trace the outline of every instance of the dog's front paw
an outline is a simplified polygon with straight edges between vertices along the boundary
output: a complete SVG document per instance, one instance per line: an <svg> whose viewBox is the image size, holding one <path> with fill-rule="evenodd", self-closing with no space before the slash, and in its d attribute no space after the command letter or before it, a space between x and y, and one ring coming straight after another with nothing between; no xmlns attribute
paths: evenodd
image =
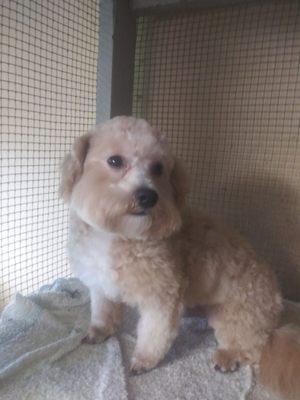
<svg viewBox="0 0 300 400"><path fill-rule="evenodd" d="M98 344L104 342L110 335L110 333L109 333L103 329L99 328L100 327L91 326L88 331L88 334L82 339L82 343L91 344Z"/></svg>
<svg viewBox="0 0 300 400"><path fill-rule="evenodd" d="M240 367L240 362L237 358L235 354L223 349L220 349L215 352L214 356L215 370L221 372L225 373L229 372L233 372L237 371Z"/></svg>
<svg viewBox="0 0 300 400"><path fill-rule="evenodd" d="M152 358L144 356L136 355L138 356L133 356L131 363L131 367L130 369L133 374L140 374L148 371L152 369L157 365L157 361Z"/></svg>

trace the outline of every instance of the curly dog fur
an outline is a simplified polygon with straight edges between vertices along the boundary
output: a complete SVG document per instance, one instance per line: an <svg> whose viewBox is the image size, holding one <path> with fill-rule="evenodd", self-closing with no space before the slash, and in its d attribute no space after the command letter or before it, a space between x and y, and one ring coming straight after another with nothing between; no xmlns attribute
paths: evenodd
<svg viewBox="0 0 300 400"><path fill-rule="evenodd" d="M260 260L246 241L220 223L204 215L189 212L185 208L188 189L184 172L179 162L173 157L164 137L143 120L130 117L117 117L101 125L76 141L62 168L61 195L69 204L71 212L69 252L72 267L76 275L89 287L91 295L91 325L85 340L90 343L101 341L115 332L122 316L122 303L137 306L140 314L137 330L137 341L132 360L132 371L139 372L155 367L168 351L177 333L179 322L184 309L201 305L208 311L210 325L214 328L219 347L215 354L215 368L224 371L234 371L242 363L259 365L262 381L284 395L286 399L300 399L300 390L296 371L300 364L299 334L291 328L278 329L282 307L282 297L274 274L270 267ZM284 377L289 368L288 382ZM281 347L288 350L280 352ZM276 378L277 384L271 383Z"/></svg>

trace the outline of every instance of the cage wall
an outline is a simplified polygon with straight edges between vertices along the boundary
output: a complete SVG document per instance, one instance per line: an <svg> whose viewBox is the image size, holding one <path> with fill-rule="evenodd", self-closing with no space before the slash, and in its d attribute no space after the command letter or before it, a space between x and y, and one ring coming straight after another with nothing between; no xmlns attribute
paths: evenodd
<svg viewBox="0 0 300 400"><path fill-rule="evenodd" d="M300 131L300 106L299 62L300 46L300 14L298 0L267 1L249 2L231 7L156 14L138 17L135 60L133 113L148 119L168 135L176 154L186 162L191 182L191 204L224 218L247 236L261 255L278 271L286 294L300 301ZM56 277L70 275L65 250L68 211L58 199L59 164L75 138L95 123L97 99L99 120L100 113L109 114L110 103L97 97L97 76L99 13L98 0L24 0L11 0L0 4L1 28L1 166L1 224L0 228L1 248L0 301L5 301L17 290L26 293ZM101 10L108 25L100 39L101 51L110 62L112 21L108 17L111 13L113 3L101 0ZM98 75L109 100L111 64L103 58L105 67Z"/></svg>
<svg viewBox="0 0 300 400"><path fill-rule="evenodd" d="M65 246L67 235L67 209L58 198L59 166L64 154L69 151L74 138L82 134L95 123L96 113L96 89L98 46L98 0L11 0L1 2L0 8L1 30L1 141L1 183L1 224L0 228L1 248L0 301L4 302L16 291L26 293L59 276L66 276L70 274L65 253Z"/></svg>
<svg viewBox="0 0 300 400"><path fill-rule="evenodd" d="M226 220L249 238L256 249L278 272L285 294L294 299L300 300L300 81L299 77L300 43L300 7L298 0L247 2L243 5L186 12L166 12L138 17L135 69L133 114L146 118L167 134L177 155L186 162L191 182L191 204Z"/></svg>

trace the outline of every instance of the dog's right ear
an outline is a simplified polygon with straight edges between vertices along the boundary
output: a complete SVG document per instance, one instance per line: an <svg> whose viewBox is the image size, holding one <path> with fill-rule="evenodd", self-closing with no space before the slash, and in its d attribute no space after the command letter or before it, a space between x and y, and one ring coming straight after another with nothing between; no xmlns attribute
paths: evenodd
<svg viewBox="0 0 300 400"><path fill-rule="evenodd" d="M175 201L179 209L183 209L186 205L187 201L187 197L189 192L189 186L188 177L186 172L181 162L177 159L175 159L174 162L174 166L170 178L174 196Z"/></svg>
<svg viewBox="0 0 300 400"><path fill-rule="evenodd" d="M89 148L90 141L91 135L87 134L78 138L77 138L73 145L71 152L66 156L63 162L61 170L61 179L59 191L59 194L62 199L67 202L69 201L73 188L75 184L79 179L82 174L84 162Z"/></svg>

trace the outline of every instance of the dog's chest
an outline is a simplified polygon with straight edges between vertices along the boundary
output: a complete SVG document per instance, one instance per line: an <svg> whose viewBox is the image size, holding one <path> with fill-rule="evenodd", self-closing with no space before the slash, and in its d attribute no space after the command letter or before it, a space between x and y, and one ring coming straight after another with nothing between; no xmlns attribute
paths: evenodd
<svg viewBox="0 0 300 400"><path fill-rule="evenodd" d="M143 241L115 240L112 253L117 282L122 292L123 299L128 303L134 305L142 304L148 301L155 301L163 298L166 299L169 297L175 300L178 296L181 277L181 272L175 259L173 253L165 242Z"/></svg>
<svg viewBox="0 0 300 400"><path fill-rule="evenodd" d="M70 235L69 252L72 268L75 274L90 288L100 287L105 292L106 296L112 299L116 299L120 298L120 291L116 282L116 273L113 268L113 261L111 255L111 249L113 241L113 236L104 232L96 232L92 230L88 230L80 233L71 231Z"/></svg>

